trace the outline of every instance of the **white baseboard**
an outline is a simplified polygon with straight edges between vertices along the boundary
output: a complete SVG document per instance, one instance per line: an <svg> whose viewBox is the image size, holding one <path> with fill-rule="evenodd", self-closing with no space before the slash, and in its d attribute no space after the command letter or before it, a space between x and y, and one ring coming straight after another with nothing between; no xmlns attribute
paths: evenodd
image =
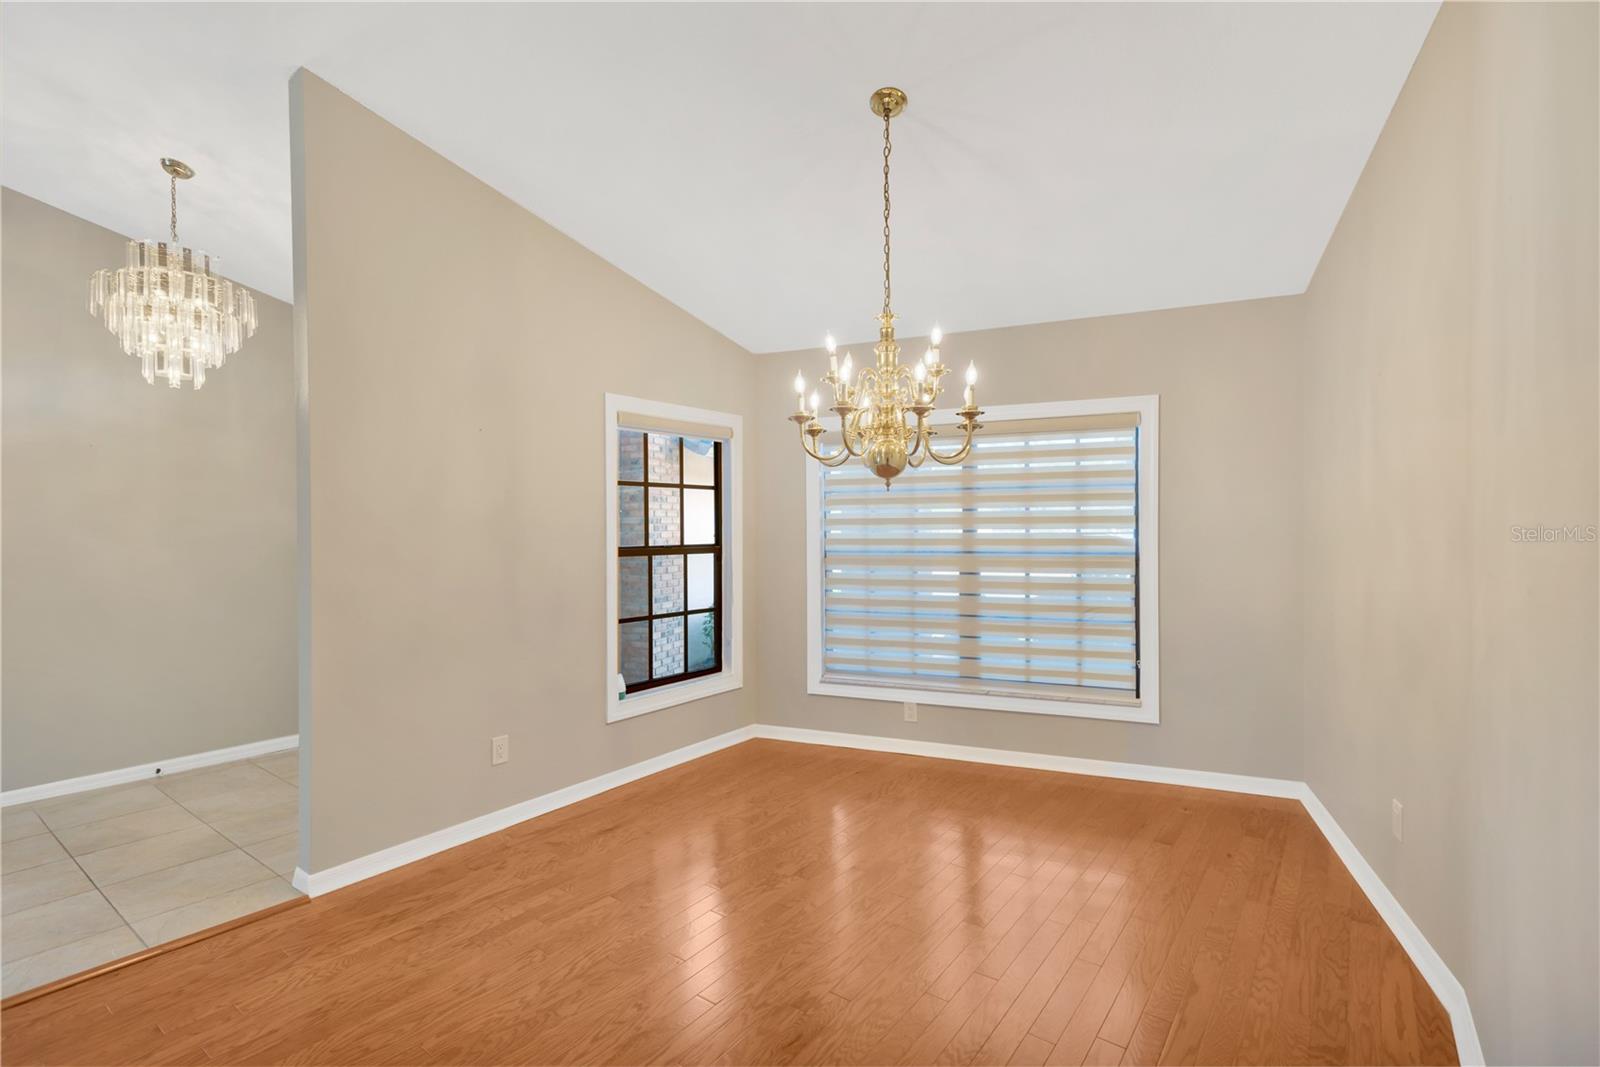
<svg viewBox="0 0 1600 1067"><path fill-rule="evenodd" d="M770 725L746 726L312 874L296 868L292 885L309 896L321 895L749 739L760 738L1184 786L1300 800L1331 845L1450 1014L1462 1067L1482 1067L1484 1059L1463 987L1305 781L1192 770Z"/></svg>
<svg viewBox="0 0 1600 1067"><path fill-rule="evenodd" d="M1396 937L1450 1016L1461 1067L1483 1067L1484 1058L1464 988L1306 782L1089 759L770 725L756 725L752 735L763 738L1124 779L1298 799Z"/></svg>
<svg viewBox="0 0 1600 1067"><path fill-rule="evenodd" d="M298 747L298 734L281 737L98 773L0 792L0 807L33 802L157 777L158 770L164 776L203 767L257 757Z"/></svg>
<svg viewBox="0 0 1600 1067"><path fill-rule="evenodd" d="M747 740L754 736L751 727L742 727L669 752L466 821L311 874L297 868L293 877L294 887L309 896L316 897L498 831L527 820Z"/></svg>
<svg viewBox="0 0 1600 1067"><path fill-rule="evenodd" d="M1297 781L1025 752L798 728L762 724L753 727L755 737L1024 768L1185 786L1278 797L1300 798L1305 783Z"/></svg>
<svg viewBox="0 0 1600 1067"><path fill-rule="evenodd" d="M1483 1067L1485 1058L1471 1014L1466 991L1362 854L1307 783L1303 783L1302 803L1333 849L1400 943L1451 1017L1459 1061L1462 1067Z"/></svg>

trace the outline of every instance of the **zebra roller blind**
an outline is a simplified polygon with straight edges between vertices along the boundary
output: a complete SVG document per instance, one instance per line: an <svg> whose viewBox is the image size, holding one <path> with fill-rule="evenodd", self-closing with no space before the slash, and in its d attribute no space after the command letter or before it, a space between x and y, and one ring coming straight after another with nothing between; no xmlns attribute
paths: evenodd
<svg viewBox="0 0 1600 1067"><path fill-rule="evenodd" d="M987 424L964 465L950 468L929 463L897 480L891 492L857 462L822 471L823 679L836 682L1014 696L1136 701L1139 693L1138 608L1138 414Z"/></svg>

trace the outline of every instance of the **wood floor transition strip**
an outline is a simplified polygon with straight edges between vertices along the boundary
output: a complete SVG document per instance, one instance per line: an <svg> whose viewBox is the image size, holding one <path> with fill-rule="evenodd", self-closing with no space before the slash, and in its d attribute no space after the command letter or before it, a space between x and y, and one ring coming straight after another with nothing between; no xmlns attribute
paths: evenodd
<svg viewBox="0 0 1600 1067"><path fill-rule="evenodd" d="M300 896L148 948L95 966L15 994L0 1001L0 1012L4 1011L136 964L147 961L290 909L309 903L309 898Z"/></svg>

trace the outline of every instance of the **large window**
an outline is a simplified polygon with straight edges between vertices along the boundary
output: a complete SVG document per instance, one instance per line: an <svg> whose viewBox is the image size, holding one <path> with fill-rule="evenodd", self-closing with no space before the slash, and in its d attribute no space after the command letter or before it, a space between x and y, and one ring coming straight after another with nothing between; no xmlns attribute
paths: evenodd
<svg viewBox="0 0 1600 1067"><path fill-rule="evenodd" d="M815 472L811 493L811 691L831 695L1154 722L1158 719L1155 647L1155 397L1000 408L989 411L968 460L956 467L927 464L897 479L891 491L856 462Z"/></svg>
<svg viewBox="0 0 1600 1067"><path fill-rule="evenodd" d="M735 611L730 611L729 550L739 523L729 521L736 417L627 398L607 396L608 587L612 624L608 648L608 719L624 718L738 686L738 671L729 669Z"/></svg>

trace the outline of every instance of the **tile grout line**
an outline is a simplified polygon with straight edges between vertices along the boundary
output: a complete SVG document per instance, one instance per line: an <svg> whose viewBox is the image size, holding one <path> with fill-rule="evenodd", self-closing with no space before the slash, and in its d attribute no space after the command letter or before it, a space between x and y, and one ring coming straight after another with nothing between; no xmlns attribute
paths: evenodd
<svg viewBox="0 0 1600 1067"><path fill-rule="evenodd" d="M263 766L257 760L251 760L250 762L283 781L287 784L298 786L298 781L293 781ZM281 755L286 754L287 749L285 753L279 753L274 755ZM295 774L298 776L298 769Z"/></svg>
<svg viewBox="0 0 1600 1067"><path fill-rule="evenodd" d="M156 788L172 803L176 805L209 829L227 841L234 850L239 852L267 872L269 878L285 881L293 889L292 881L286 879L270 868L258 858L248 851L248 849L220 828L214 825L208 820L190 808L177 798L168 793L157 783ZM147 921L180 909L181 908L203 903L213 900L246 887L241 886L202 898L153 915L138 921ZM275 778L279 777L264 768L259 767L254 759L247 759L225 764L219 764L212 768L199 769L203 772L207 770L220 770L227 767L245 764L254 766ZM296 800L297 808L299 799L297 790ZM123 914L117 908L119 916ZM159 776L154 780L159 783ZM167 871L173 868L162 868ZM266 877L259 881L267 881ZM258 883L253 882L248 884L253 885ZM135 929L135 935L140 936ZM182 864L177 864L173 866L182 866ZM217 853L221 855L226 853Z"/></svg>
<svg viewBox="0 0 1600 1067"><path fill-rule="evenodd" d="M118 925L104 930L95 931L15 960L0 959L0 965L18 965L50 952L56 952L120 930L126 931L137 944L148 950L166 942L150 942L134 927L133 923L110 898L105 890L83 865L79 857L69 849L34 804L16 806L18 810L32 813L42 828L42 835L47 835L87 881L90 888L109 908L118 921ZM246 885L214 894L164 910L139 921L153 920L186 907L204 904L245 888L270 881L281 883L295 892L291 878L280 874L250 852L246 846L162 788L159 776L154 776L146 783L154 786L169 804L182 811L226 842L231 850L240 853L261 868L263 877ZM252 765L277 781L296 788L296 797L298 802L298 782L291 782L260 764L254 759L247 759L228 764L217 765L217 769L230 766ZM194 861L190 860L143 872L135 877L167 871ZM155 834L122 844L146 842L165 835ZM73 896L81 895L82 891L41 903L40 907ZM105 849L97 849L82 855L87 856ZM159 806L143 810L153 811L160 810ZM181 828L167 833L183 832ZM107 820L91 820L91 822L102 822ZM213 855L226 855L225 851ZM105 848L121 847L113 845ZM116 819L122 816L109 816Z"/></svg>
<svg viewBox="0 0 1600 1067"><path fill-rule="evenodd" d="M166 799L171 804L177 807L193 818L201 825L209 829L227 842L233 851L237 851L259 866L265 872L265 876L257 882L247 883L252 886L262 881L274 880L281 881L293 888L292 881L269 867L258 858L251 854L246 847L218 827L163 789L159 783L159 776L151 779L149 784L153 785ZM78 857L71 853L33 805L29 805L21 810L31 811L38 818L46 833L51 836L62 850L89 882L91 889L101 897L117 916L122 925L142 944L148 947L155 947L155 945L148 943L133 926L132 922L108 896L100 885L78 861ZM153 919L188 906L204 903L246 887L236 887L236 888L207 896L157 913L140 920ZM186 863L196 861L190 860L149 871L133 877L142 877L147 874L152 874L182 866ZM219 764L216 769L247 764L253 766L258 766L253 758L229 764ZM56 948L64 947L98 935L108 931L101 931L66 943ZM284 780L265 768L257 768L282 782ZM148 841L155 837L165 836L159 834L136 840L141 841ZM158 810L157 808L143 809L144 810ZM223 855L227 853L217 853L214 855ZM22 959L31 959L31 955ZM283 784L294 784L285 781ZM130 844L136 842L127 842L124 844ZM124 879L121 881L127 881L132 879ZM110 847L121 847L119 846L106 846ZM54 951L54 948L46 951ZM84 853L88 855L93 853Z"/></svg>
<svg viewBox="0 0 1600 1067"><path fill-rule="evenodd" d="M230 844L231 851L237 852L256 864L265 872L266 876L256 881L204 897L144 917L136 921L143 922L150 921L183 909L212 901L265 881L274 880L284 882L293 890L292 883L267 866L232 838L169 795L170 800ZM153 948L166 942L149 943L134 929L134 933L146 947ZM119 916L132 928L132 924L120 910L116 909ZM158 870L170 870L185 864L180 863ZM218 852L214 856L228 855L227 852ZM158 873L157 870L145 873ZM198 861L191 860L184 863ZM212 857L200 857L206 859Z"/></svg>
<svg viewBox="0 0 1600 1067"><path fill-rule="evenodd" d="M145 944L144 940L104 893L98 884L65 845L39 812L30 805L24 809L32 812L44 828L46 833L52 838L88 881L92 890L110 907L122 925L141 945ZM45 953L74 945L112 931L101 930L84 936L46 950L13 960L0 960L0 966L20 963ZM57 901L45 901L40 907ZM81 894L67 894L72 896ZM66 899L62 897L56 900Z"/></svg>
<svg viewBox="0 0 1600 1067"><path fill-rule="evenodd" d="M201 823L226 840L237 849L245 852L249 855L248 851L245 846L233 838L226 832L212 823L207 819L170 794L165 791L159 784L155 787L167 797L169 801L177 805ZM211 768L202 769L202 771L216 770L220 770L227 767L243 764L248 764L252 766L257 766L254 760L243 760L235 763L227 764L221 764ZM257 768L275 778L279 777L264 769L259 767ZM298 793L296 799L298 807ZM155 780L159 783L159 777ZM275 875L277 872L270 872ZM252 860L256 857L251 856ZM280 777L279 781L283 781Z"/></svg>
<svg viewBox="0 0 1600 1067"><path fill-rule="evenodd" d="M209 859L215 856L224 855L229 851L236 851L244 853L245 855L259 863L260 861L253 856L245 849L239 845L220 831L201 820L201 825L215 833L225 841L229 845L229 849L214 853L209 856L202 856L191 859L183 860L160 867L142 871L138 874L116 880L118 881L105 883L107 885L115 885L151 874L156 874L205 859ZM105 849L94 850L96 852L85 853L84 856L94 855L101 851L106 851L112 848L118 848L125 847L132 844L145 844L170 835L186 832L188 828L179 828L179 829L134 840L135 841L125 842L121 845L109 846ZM86 869L84 873L89 877L91 882L98 890L101 886ZM195 814L186 808L184 810L190 814ZM277 872L271 872L269 867L269 872L274 874ZM146 809L149 810L160 810L158 809ZM178 804L175 800L173 804ZM78 859L75 856L71 858ZM182 807L179 803L177 806ZM82 866L80 862L80 870Z"/></svg>
<svg viewBox="0 0 1600 1067"><path fill-rule="evenodd" d="M286 784L294 787L296 792L296 798L297 818L299 813L300 792L298 780L292 782L265 767L262 767L256 758L248 761L267 773L271 774ZM275 870L268 868L274 876L284 881L292 889L298 894L304 896L305 894L295 887L293 883L293 871L286 875L280 874ZM253 853L249 853L248 849L241 845L239 847L253 858L257 858L257 862L262 862ZM285 750L285 752L275 753L270 757L263 758L280 758L290 750ZM298 844L299 830L298 820L294 833ZM226 838L227 836L222 830L213 827L217 832ZM293 751L298 755L299 750L297 746ZM298 779L298 764L297 762L296 775ZM232 837L227 840L233 841ZM263 842L257 842L258 845ZM281 836L289 836L287 835L278 835ZM266 866L264 862L262 865Z"/></svg>
<svg viewBox="0 0 1600 1067"><path fill-rule="evenodd" d="M219 828L214 826L198 814L191 811L190 813L206 825L222 836L259 863L266 868L266 864L257 857L245 846L236 841L225 832ZM300 798L299 793L298 782L291 783L264 767L260 767L260 764L256 760L253 759L242 762L247 762L278 779L288 785L295 786L296 797L297 819ZM284 881L293 889L292 870L289 875L280 875L277 871L267 868L272 875ZM294 832L298 840L299 829L297 820L296 828ZM274 756L280 756L285 753L275 753ZM294 750L298 755L298 747ZM264 842L257 842L258 845ZM277 835L280 836L288 836L286 835ZM295 891L300 892L297 888Z"/></svg>
<svg viewBox="0 0 1600 1067"><path fill-rule="evenodd" d="M199 824L215 833L227 843L232 851L238 851L263 867L270 875L278 877L277 872L273 871L254 856L242 845L172 796L157 786L158 789L171 805L179 808L196 820ZM78 861L78 857L67 849L57 836L56 841L75 863L88 879L92 887L101 894L131 929L131 923L103 891L101 884ZM153 868L147 871L142 871L138 874L112 882L105 883L107 885L115 885L151 874L154 874L169 870L203 859L212 858L209 856L186 860L182 860L163 867ZM118 848L136 844L144 844L170 834L183 832L188 828L178 828L180 829L155 834L99 849L84 853L84 856L93 855L101 851L105 851L111 848ZM148 808L131 814L141 814L147 811L156 811L160 808ZM215 896L202 898L190 903L198 903L215 898ZM46 830L54 836L53 832L41 817L41 823L46 826ZM214 853L213 856L226 854L226 850L222 852ZM122 816L114 816L111 818L117 818ZM157 914L165 914L165 911ZM137 930L133 931L137 936ZM107 820L95 820L99 821L109 821ZM226 894L215 894L218 896ZM229 766L225 764L219 766ZM167 909L168 911L177 909ZM183 907L188 905L179 905Z"/></svg>

